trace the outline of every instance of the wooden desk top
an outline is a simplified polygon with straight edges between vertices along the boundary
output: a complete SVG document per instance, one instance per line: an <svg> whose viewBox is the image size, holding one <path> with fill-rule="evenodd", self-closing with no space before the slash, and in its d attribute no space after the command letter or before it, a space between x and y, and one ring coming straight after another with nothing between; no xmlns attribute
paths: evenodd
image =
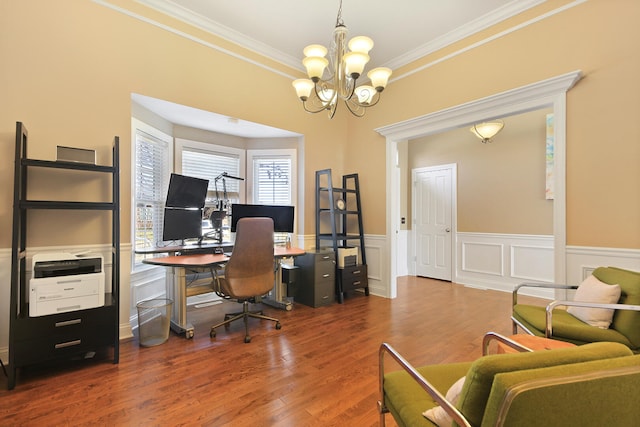
<svg viewBox="0 0 640 427"><path fill-rule="evenodd" d="M195 244L191 244L182 246L178 245L159 247L142 248L142 249L135 250L135 254L145 254L168 253L172 253L193 250L210 249L221 248L233 248L233 242L226 242L218 243L206 242L199 245Z"/></svg>
<svg viewBox="0 0 640 427"><path fill-rule="evenodd" d="M175 255L144 259L142 262L146 264L173 267L206 267L224 263L229 260L229 256L222 254L193 254L191 255ZM302 249L293 247L291 248L276 246L274 249L274 257L279 258L302 255L306 252Z"/></svg>
<svg viewBox="0 0 640 427"><path fill-rule="evenodd" d="M275 246L274 249L274 255L276 258L281 257L287 257L304 255L305 251L304 250L300 248L294 247L287 248L282 246Z"/></svg>
<svg viewBox="0 0 640 427"><path fill-rule="evenodd" d="M192 255L183 255L177 256L175 255L145 259L142 262L146 264L175 267L205 267L224 263L229 260L229 257L223 254L194 254Z"/></svg>

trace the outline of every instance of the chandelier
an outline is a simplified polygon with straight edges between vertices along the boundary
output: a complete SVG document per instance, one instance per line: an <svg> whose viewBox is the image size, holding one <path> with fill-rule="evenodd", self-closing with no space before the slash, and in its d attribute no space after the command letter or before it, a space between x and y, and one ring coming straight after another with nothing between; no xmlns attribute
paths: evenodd
<svg viewBox="0 0 640 427"><path fill-rule="evenodd" d="M373 41L368 37L362 36L354 37L347 43L347 35L348 31L342 20L342 0L339 7L330 53L325 46L315 44L305 47L303 51L305 57L302 62L306 69L309 79L297 79L292 83L301 102L306 112L317 113L327 110L330 119L334 116L339 100L343 100L351 113L358 117L362 117L365 113L367 108L377 104L392 72L389 68L381 67L370 70L367 74L371 85L364 84L357 86L356 84L370 58L368 52L373 48ZM323 80L323 74L328 74L327 78ZM325 58L329 52L329 59Z"/></svg>

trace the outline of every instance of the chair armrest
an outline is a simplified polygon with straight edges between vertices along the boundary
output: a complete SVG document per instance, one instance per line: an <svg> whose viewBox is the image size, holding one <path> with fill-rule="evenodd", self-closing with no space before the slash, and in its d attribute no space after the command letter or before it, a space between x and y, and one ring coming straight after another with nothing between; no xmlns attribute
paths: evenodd
<svg viewBox="0 0 640 427"><path fill-rule="evenodd" d="M482 355L484 356L488 354L488 347L491 341L495 340L500 342L520 352L529 352L533 351L533 350L509 338L494 332L487 332L483 338L482 349Z"/></svg>
<svg viewBox="0 0 640 427"><path fill-rule="evenodd" d="M640 305L620 304L606 304L586 302L557 300L559 301L554 301L547 305L546 310L546 324L545 335L548 339L552 337L552 321L553 309L559 306L573 306L580 307L597 308L619 310L625 310L640 311Z"/></svg>
<svg viewBox="0 0 640 427"><path fill-rule="evenodd" d="M513 300L512 304L514 307L517 303L518 292L520 288L527 287L541 288L554 289L577 289L578 287L577 285L557 284L535 283L533 282L527 282L523 283L517 284L512 293L512 300Z"/></svg>
<svg viewBox="0 0 640 427"><path fill-rule="evenodd" d="M384 365L384 355L387 353L435 400L452 418L459 426L471 427L471 425L458 410L458 409L445 399L445 397L437 390L402 356L390 345L386 343L382 343L379 350L379 375L380 399L378 402L379 410L382 417L388 411L385 406L384 377L385 372Z"/></svg>
<svg viewBox="0 0 640 427"><path fill-rule="evenodd" d="M212 278L213 283L213 287L215 294L225 299L231 299L231 297L223 292L220 282L221 276L217 271L224 271L225 264L220 264L215 266L210 267Z"/></svg>

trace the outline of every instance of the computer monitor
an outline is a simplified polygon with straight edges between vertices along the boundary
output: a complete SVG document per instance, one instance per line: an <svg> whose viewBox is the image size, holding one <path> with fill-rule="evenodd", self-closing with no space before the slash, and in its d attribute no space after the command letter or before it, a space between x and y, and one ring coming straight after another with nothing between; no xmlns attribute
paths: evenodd
<svg viewBox="0 0 640 427"><path fill-rule="evenodd" d="M164 212L163 231L163 241L181 240L193 238L201 238L202 234L202 209L198 208L193 209L171 208L165 208Z"/></svg>
<svg viewBox="0 0 640 427"><path fill-rule="evenodd" d="M231 232L235 232L238 220L245 217L269 217L273 219L274 223L274 232L285 232L292 233L294 230L294 206L266 205L235 204L231 205Z"/></svg>
<svg viewBox="0 0 640 427"><path fill-rule="evenodd" d="M166 204L167 207L191 208L204 208L209 180L172 173L170 179L167 195Z"/></svg>

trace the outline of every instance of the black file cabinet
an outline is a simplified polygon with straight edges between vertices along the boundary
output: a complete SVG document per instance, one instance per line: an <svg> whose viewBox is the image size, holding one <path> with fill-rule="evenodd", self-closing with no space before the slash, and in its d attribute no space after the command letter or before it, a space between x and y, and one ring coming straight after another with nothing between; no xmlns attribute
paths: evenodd
<svg viewBox="0 0 640 427"><path fill-rule="evenodd" d="M308 252L301 256L295 257L295 265L299 267L299 273L294 297L294 301L316 308L317 307L329 305L333 303L335 299L335 273L336 269L335 258L335 253L331 250L323 250L315 252Z"/></svg>
<svg viewBox="0 0 640 427"><path fill-rule="evenodd" d="M340 282L338 289L341 289L345 293L358 289L365 289L366 293L368 290L368 286L367 265L360 264L360 265L347 266L342 268L338 268L338 279Z"/></svg>

